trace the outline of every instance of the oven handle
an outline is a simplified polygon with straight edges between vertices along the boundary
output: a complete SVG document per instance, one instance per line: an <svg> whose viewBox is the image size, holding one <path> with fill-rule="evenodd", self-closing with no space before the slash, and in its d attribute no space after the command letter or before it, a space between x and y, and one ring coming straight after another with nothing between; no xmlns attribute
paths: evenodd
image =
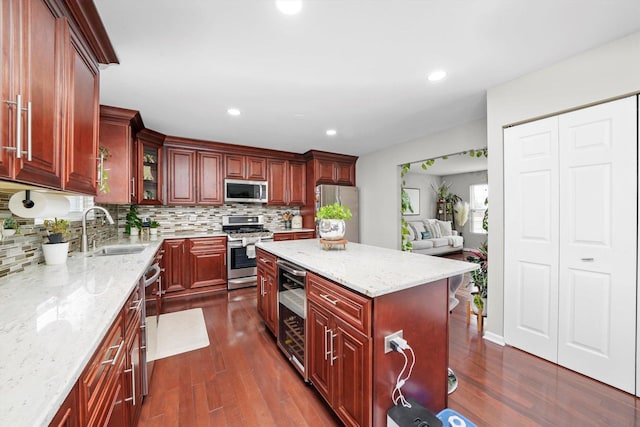
<svg viewBox="0 0 640 427"><path fill-rule="evenodd" d="M301 277L305 277L306 275L306 271L304 270L299 270L296 268L298 267L291 264L286 262L287 261L278 260L277 263L278 267L296 276Z"/></svg>

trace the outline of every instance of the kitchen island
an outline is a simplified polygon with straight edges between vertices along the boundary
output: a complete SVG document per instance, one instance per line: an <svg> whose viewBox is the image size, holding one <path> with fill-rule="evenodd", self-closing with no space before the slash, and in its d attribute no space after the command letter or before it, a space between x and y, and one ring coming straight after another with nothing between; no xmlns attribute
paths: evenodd
<svg viewBox="0 0 640 427"><path fill-rule="evenodd" d="M257 244L259 261L271 257L287 261L307 270L306 289L306 303L305 374L345 424L385 426L387 410L392 407L392 393L398 375L404 365L404 356L395 352L385 352L385 337L400 331L415 353L416 360L412 375L402 389L406 397L411 397L435 413L447 407L448 329L448 278L477 269L476 264L404 252L349 242L344 250L324 250L317 239L277 242L264 242Z"/></svg>

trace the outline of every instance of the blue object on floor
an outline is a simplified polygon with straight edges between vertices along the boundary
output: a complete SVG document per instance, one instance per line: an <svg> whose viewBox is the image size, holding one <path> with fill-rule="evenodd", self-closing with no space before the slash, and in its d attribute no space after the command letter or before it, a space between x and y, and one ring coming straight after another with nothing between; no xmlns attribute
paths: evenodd
<svg viewBox="0 0 640 427"><path fill-rule="evenodd" d="M443 410L437 414L437 418L441 421L444 427L478 427L470 421L465 417L453 410L447 408Z"/></svg>

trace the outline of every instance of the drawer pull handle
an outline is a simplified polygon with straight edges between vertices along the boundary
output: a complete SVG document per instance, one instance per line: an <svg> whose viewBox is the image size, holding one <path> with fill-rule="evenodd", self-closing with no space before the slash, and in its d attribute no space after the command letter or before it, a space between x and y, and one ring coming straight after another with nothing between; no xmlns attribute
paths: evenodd
<svg viewBox="0 0 640 427"><path fill-rule="evenodd" d="M336 306L339 301L338 299L333 299L329 297L330 296L324 294L320 294L320 297L332 304Z"/></svg>
<svg viewBox="0 0 640 427"><path fill-rule="evenodd" d="M132 404L135 408L136 404L136 387L135 368L135 364L131 364L131 369L124 370L125 373L131 373L132 393L132 397L129 398L125 398L124 401L127 402L132 401Z"/></svg>
<svg viewBox="0 0 640 427"><path fill-rule="evenodd" d="M123 339L120 344L117 346L113 346L109 347L109 350L113 350L112 349L117 347L117 350L115 356L111 359L102 362L100 363L104 365L108 364L115 365L124 343Z"/></svg>
<svg viewBox="0 0 640 427"><path fill-rule="evenodd" d="M135 302L130 306L130 310L138 311L141 307L142 304L144 300L142 299L141 299L136 302Z"/></svg>
<svg viewBox="0 0 640 427"><path fill-rule="evenodd" d="M593 257L588 257L586 258L581 258L581 261L587 262L591 262L595 260Z"/></svg>

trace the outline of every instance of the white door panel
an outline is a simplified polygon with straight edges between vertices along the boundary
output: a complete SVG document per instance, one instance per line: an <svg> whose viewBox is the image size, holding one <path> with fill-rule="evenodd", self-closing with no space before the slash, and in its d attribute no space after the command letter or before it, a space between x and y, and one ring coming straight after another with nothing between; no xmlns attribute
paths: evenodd
<svg viewBox="0 0 640 427"><path fill-rule="evenodd" d="M553 361L557 361L557 340L558 228L558 177L557 154L558 144L557 117L553 117L504 130L505 188L505 223L505 272L504 298L505 340L509 345L523 349L543 358Z"/></svg>
<svg viewBox="0 0 640 427"><path fill-rule="evenodd" d="M626 391L635 392L636 285L637 185L636 98L628 98L561 115L559 119L560 199L561 224L560 229L559 307L560 313L558 351L558 363Z"/></svg>

